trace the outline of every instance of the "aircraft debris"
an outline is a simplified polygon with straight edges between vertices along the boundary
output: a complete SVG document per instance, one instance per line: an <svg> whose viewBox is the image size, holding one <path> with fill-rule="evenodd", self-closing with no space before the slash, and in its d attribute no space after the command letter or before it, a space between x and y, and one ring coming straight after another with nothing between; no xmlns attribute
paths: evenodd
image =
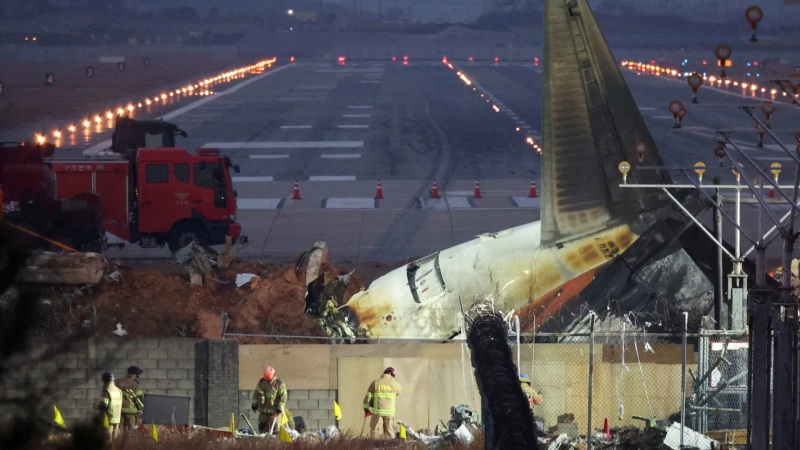
<svg viewBox="0 0 800 450"><path fill-rule="evenodd" d="M247 284L252 280L255 278L259 278L257 277L259 276L251 273L241 273L236 275L235 283L237 287L241 288L243 286Z"/></svg>
<svg viewBox="0 0 800 450"><path fill-rule="evenodd" d="M123 337L129 334L128 333L127 331L123 329L123 327L121 323L117 323L116 326L116 330L112 331L112 333L118 336Z"/></svg>
<svg viewBox="0 0 800 450"><path fill-rule="evenodd" d="M17 280L22 283L56 285L71 285L98 284L103 279L104 269L102 256L96 253L79 253L73 252L61 253L41 251L32 253L17 276Z"/></svg>
<svg viewBox="0 0 800 450"><path fill-rule="evenodd" d="M710 450L718 447L718 443L708 437L689 428L684 426L683 433L684 449L688 445L696 448L699 450ZM681 448L681 424L673 422L667 430L666 435L663 441L664 445L673 450L677 450Z"/></svg>

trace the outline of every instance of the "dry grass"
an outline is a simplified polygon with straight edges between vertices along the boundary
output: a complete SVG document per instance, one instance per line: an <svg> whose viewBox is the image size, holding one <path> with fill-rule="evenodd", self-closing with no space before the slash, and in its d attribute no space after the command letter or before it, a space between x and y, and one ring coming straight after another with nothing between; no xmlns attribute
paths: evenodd
<svg viewBox="0 0 800 450"><path fill-rule="evenodd" d="M134 432L114 440L114 450L271 450L275 449L292 450L369 450L378 449L421 450L430 448L418 441L404 442L400 440L373 440L346 436L325 440L315 437L300 439L291 444L280 442L276 439L252 438L233 438L212 431L194 430L178 432L159 428L159 442L151 438L149 426L146 430ZM482 435L471 444L455 443L436 447L436 450L476 450L485 448ZM36 447L42 450L57 450L75 447L73 443L62 437L61 439L53 440Z"/></svg>

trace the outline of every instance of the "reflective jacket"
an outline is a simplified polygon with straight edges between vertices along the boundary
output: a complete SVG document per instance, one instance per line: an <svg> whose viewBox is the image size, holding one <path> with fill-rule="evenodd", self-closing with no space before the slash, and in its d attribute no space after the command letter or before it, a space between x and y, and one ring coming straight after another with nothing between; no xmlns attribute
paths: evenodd
<svg viewBox="0 0 800 450"><path fill-rule="evenodd" d="M259 380L255 389L252 400L252 405L257 406L260 413L269 415L278 413L275 408L277 405L281 410L285 410L285 403L287 399L287 392L285 384L279 379L275 378L270 382L263 378Z"/></svg>
<svg viewBox="0 0 800 450"><path fill-rule="evenodd" d="M520 377L520 379L522 390L531 408L535 405L537 405L541 403L543 399L541 395L532 388L532 384L531 380L527 377Z"/></svg>
<svg viewBox="0 0 800 450"><path fill-rule="evenodd" d="M123 395L122 410L122 414L137 414L142 411L143 408L140 409L137 404L137 399L143 406L144 400L144 393L135 375L130 374L126 377L121 379L116 382L117 387L122 391Z"/></svg>
<svg viewBox="0 0 800 450"><path fill-rule="evenodd" d="M102 392L99 407L105 413L108 418L110 425L114 425L119 424L121 420L122 401L122 392L113 382L109 382L104 388Z"/></svg>
<svg viewBox="0 0 800 450"><path fill-rule="evenodd" d="M402 387L390 374L384 374L378 379L371 383L364 399L363 406L365 410L371 408L373 414L381 416L395 416L395 403L396 397L402 393Z"/></svg>

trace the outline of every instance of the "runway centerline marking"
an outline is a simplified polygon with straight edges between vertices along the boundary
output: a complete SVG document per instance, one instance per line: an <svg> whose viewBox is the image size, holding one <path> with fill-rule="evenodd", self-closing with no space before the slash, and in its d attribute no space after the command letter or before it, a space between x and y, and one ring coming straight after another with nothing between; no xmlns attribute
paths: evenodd
<svg viewBox="0 0 800 450"><path fill-rule="evenodd" d="M356 181L356 176L310 176L308 181Z"/></svg>
<svg viewBox="0 0 800 450"><path fill-rule="evenodd" d="M279 128L284 129L311 129L312 127L312 125L283 125Z"/></svg>
<svg viewBox="0 0 800 450"><path fill-rule="evenodd" d="M350 109L374 109L374 106L360 105L352 105L347 107Z"/></svg>
<svg viewBox="0 0 800 450"><path fill-rule="evenodd" d="M375 209L377 206L377 201L373 198L329 198L323 201L323 208L328 209Z"/></svg>
<svg viewBox="0 0 800 450"><path fill-rule="evenodd" d="M249 158L252 159L288 159L290 155L286 155L282 154L278 155L271 155L268 154L264 155L250 155Z"/></svg>
<svg viewBox="0 0 800 450"><path fill-rule="evenodd" d="M324 154L320 156L322 157L320 158L330 159L350 159L361 158L361 154Z"/></svg>
<svg viewBox="0 0 800 450"><path fill-rule="evenodd" d="M244 210L272 210L281 209L285 199L275 198L268 198L266 199L237 199L237 209Z"/></svg>
<svg viewBox="0 0 800 450"><path fill-rule="evenodd" d="M211 142L207 143L202 147L207 148L230 149L311 149L334 148L364 148L364 141L253 141L251 142Z"/></svg>
<svg viewBox="0 0 800 450"><path fill-rule="evenodd" d="M273 177L269 176L254 176L252 177L232 177L232 181L235 183L252 182L269 182L273 181Z"/></svg>

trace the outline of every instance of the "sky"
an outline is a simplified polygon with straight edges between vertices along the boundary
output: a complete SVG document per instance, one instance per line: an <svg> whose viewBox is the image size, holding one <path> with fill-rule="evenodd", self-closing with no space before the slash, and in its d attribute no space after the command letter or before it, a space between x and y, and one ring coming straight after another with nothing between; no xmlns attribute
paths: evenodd
<svg viewBox="0 0 800 450"><path fill-rule="evenodd" d="M765 20L771 16L784 22L787 15L793 19L797 17L800 5L784 6L784 0L588 0L595 11L602 11L606 4L623 3L632 3L641 11L652 13L666 13L673 12L694 17L712 14L723 20L735 20L742 16L746 7L755 3L765 10ZM430 21L471 22L497 1L514 1L522 3L527 0L322 0L326 5L334 4L343 10L351 11L355 3L366 12L377 13L380 6L384 11L394 7L399 7L405 11L411 10L414 20ZM240 13L277 11L282 9L317 10L319 0L123 0L131 7L138 9L146 9L183 6L188 4L202 14L212 7L218 7L225 13Z"/></svg>

